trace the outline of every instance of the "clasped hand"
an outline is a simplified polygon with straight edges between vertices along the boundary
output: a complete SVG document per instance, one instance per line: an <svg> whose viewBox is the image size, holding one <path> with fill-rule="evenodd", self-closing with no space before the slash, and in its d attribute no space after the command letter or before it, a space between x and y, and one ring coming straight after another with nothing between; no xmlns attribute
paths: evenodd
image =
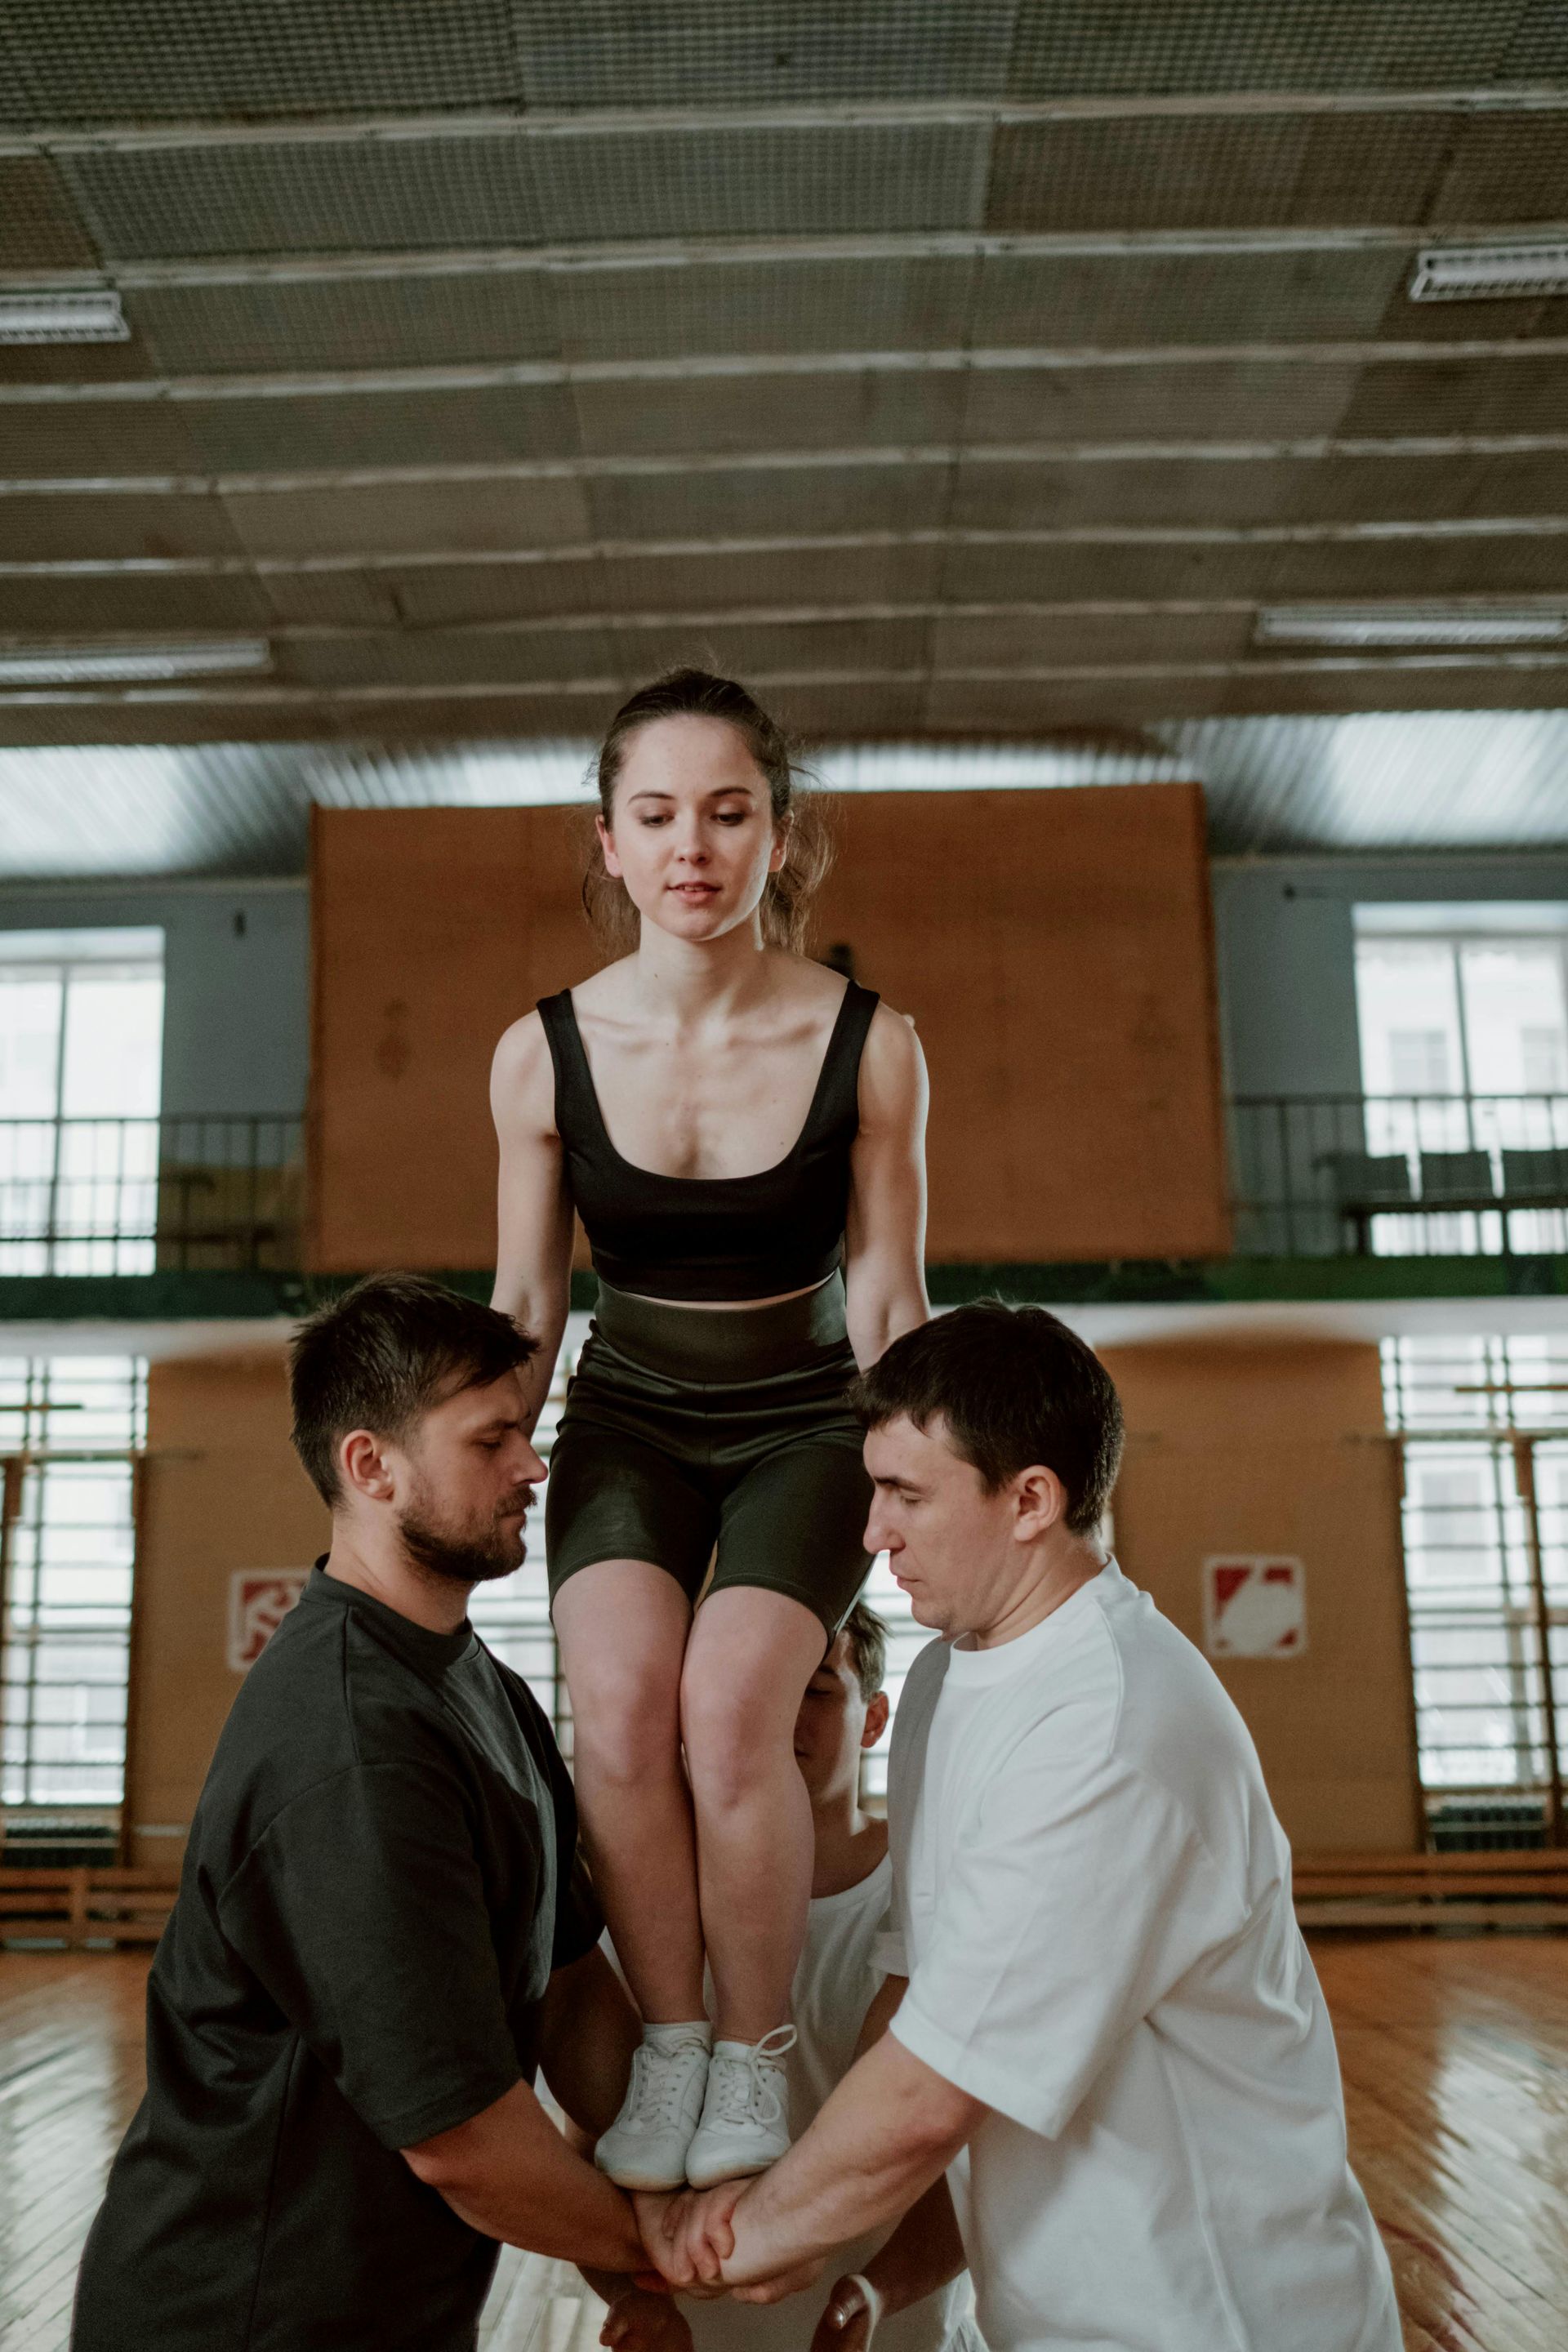
<svg viewBox="0 0 1568 2352"><path fill-rule="evenodd" d="M734 2213L753 2182L742 2179L702 2192L688 2191L668 2195L639 2194L633 2199L647 2253L670 2288L689 2295L707 2298L731 2293L740 2301L768 2304L805 2289L819 2276L823 2263L818 2259L795 2263L773 2274L738 2280L725 2273L735 2253Z"/></svg>

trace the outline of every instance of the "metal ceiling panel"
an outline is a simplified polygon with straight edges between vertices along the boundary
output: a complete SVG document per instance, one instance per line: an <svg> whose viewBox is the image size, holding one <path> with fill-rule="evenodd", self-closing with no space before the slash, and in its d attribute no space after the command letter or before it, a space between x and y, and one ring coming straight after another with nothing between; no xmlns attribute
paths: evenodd
<svg viewBox="0 0 1568 2352"><path fill-rule="evenodd" d="M521 93L530 104L553 108L687 105L697 89L710 104L843 100L851 101L994 95L1005 86L1017 0L846 0L827 10L816 0L684 0L681 5L647 5L647 0L519 0L514 13Z"/></svg>
<svg viewBox="0 0 1568 2352"><path fill-rule="evenodd" d="M1503 116L1484 114L1471 119L1461 132L1432 210L1434 221L1460 223L1560 221L1568 211L1568 109Z"/></svg>
<svg viewBox="0 0 1568 2352"><path fill-rule="evenodd" d="M1045 604L1105 600L1215 600L1265 597L1289 551L1277 542L1090 542L958 544L945 551L942 593L953 604L1026 602Z"/></svg>
<svg viewBox="0 0 1568 2352"><path fill-rule="evenodd" d="M570 390L558 383L402 391L360 392L179 402L177 408L205 467L216 472L283 472L401 466L479 465L569 457L578 450L576 416Z"/></svg>
<svg viewBox="0 0 1568 2352"><path fill-rule="evenodd" d="M266 7L237 8L227 0L154 0L153 5L104 6L101 0L8 0L0 26L0 48L22 92L28 121L51 124L327 115L347 112L492 106L509 102L515 86L510 0L267 0Z"/></svg>
<svg viewBox="0 0 1568 2352"><path fill-rule="evenodd" d="M72 203L71 196L52 163L43 156L14 154L0 156L0 269L39 272L99 268L100 253Z"/></svg>
<svg viewBox="0 0 1568 2352"><path fill-rule="evenodd" d="M548 236L585 243L643 237L847 234L978 227L983 221L991 127L985 122L865 123L725 127L552 138L537 142L531 157Z"/></svg>
<svg viewBox="0 0 1568 2352"><path fill-rule="evenodd" d="M788 373L710 377L672 382L579 382L574 388L584 450L591 454L698 454L715 457L757 449L871 448L957 441L963 415L966 379L959 370L927 373L843 370L810 375Z"/></svg>
<svg viewBox="0 0 1568 2352"><path fill-rule="evenodd" d="M440 630L287 640L277 647L277 674L281 681L330 688L342 685L506 685L615 675L617 667L607 627L567 631L535 630L468 632Z"/></svg>
<svg viewBox="0 0 1568 2352"><path fill-rule="evenodd" d="M1412 362L1386 361L1371 363L1362 371L1339 426L1346 436L1409 433L1498 435L1561 432L1568 411L1568 380L1561 355L1530 357L1527 352L1505 360L1440 359Z"/></svg>
<svg viewBox="0 0 1568 2352"><path fill-rule="evenodd" d="M1358 217L1381 224L1422 223L1454 141L1458 118L1439 111L1342 115L1284 113L1029 122L998 130L985 225L1010 232L1318 225L1343 220L1346 178L1353 173Z"/></svg>
<svg viewBox="0 0 1568 2352"><path fill-rule="evenodd" d="M928 662L928 624L923 617L884 619L866 617L793 623L712 619L700 626L622 627L616 633L619 652L616 668L631 682L679 664L697 663L725 674L750 677L923 671Z"/></svg>
<svg viewBox="0 0 1568 2352"><path fill-rule="evenodd" d="M943 551L937 545L898 543L796 549L768 547L708 555L622 555L605 561L603 592L613 610L728 614L742 607L767 610L935 601Z"/></svg>
<svg viewBox="0 0 1568 2352"><path fill-rule="evenodd" d="M1292 439L1326 436L1336 430L1354 396L1362 371L1353 361L1328 366L1303 354L1300 360L1221 360L1164 366L974 369L967 373L963 434L965 444L1069 441L1082 443ZM1414 397L1407 404L1403 430L1425 429L1421 402Z"/></svg>
<svg viewBox="0 0 1568 2352"><path fill-rule="evenodd" d="M1502 78L1514 81L1544 83L1568 81L1568 16L1559 0L1531 0L1499 68Z"/></svg>
<svg viewBox="0 0 1568 2352"><path fill-rule="evenodd" d="M1237 661L1247 657L1255 615L1249 611L1197 614L1091 614L1050 612L968 614L954 611L931 625L931 648L934 671L1053 667L1074 664Z"/></svg>
<svg viewBox="0 0 1568 2352"><path fill-rule="evenodd" d="M1568 532L1488 534L1483 531L1446 538L1383 537L1327 543L1292 545L1279 549L1269 593L1275 598L1358 600L1376 596L1418 601L1447 596L1528 593L1568 595Z"/></svg>
<svg viewBox="0 0 1568 2352"><path fill-rule="evenodd" d="M318 571L278 571L269 569L259 580L272 620L284 624L402 629L409 625L392 575L379 572L335 569Z"/></svg>
<svg viewBox="0 0 1568 2352"><path fill-rule="evenodd" d="M381 576L408 627L414 628L601 611L614 604L604 585L605 567L597 558L547 562L474 563L419 567Z"/></svg>
<svg viewBox="0 0 1568 2352"><path fill-rule="evenodd" d="M942 350L963 346L969 339L968 324L976 260L969 254L933 256L892 253L864 258L781 257L652 263L563 272L553 282L562 357L575 361L682 358L689 355Z"/></svg>
<svg viewBox="0 0 1568 2352"><path fill-rule="evenodd" d="M33 496L23 492L0 499L0 560L63 562L97 557L135 558L216 555L237 556L244 551L220 501L209 496L163 496L154 493L106 495L88 491L65 495Z"/></svg>
<svg viewBox="0 0 1568 2352"><path fill-rule="evenodd" d="M595 522L593 536L613 540L675 540L718 536L748 538L840 532L901 531L936 528L943 520L948 468L941 465L737 469L698 473L596 476L587 484Z"/></svg>
<svg viewBox="0 0 1568 2352"><path fill-rule="evenodd" d="M253 494L231 493L223 503L240 540L254 556L296 558L325 554L344 547L396 553L429 545L464 550L505 549L579 542L593 536L584 485L567 477L508 480L384 483L336 488L317 488Z"/></svg>
<svg viewBox="0 0 1568 2352"><path fill-rule="evenodd" d="M1455 311L1462 305L1409 305L1403 293L1414 255L1375 247L1370 249L1280 249L1212 251L1116 251L1072 255L993 255L983 261L972 338L979 346L1097 348L1352 341L1373 335L1395 295L1405 310Z"/></svg>
<svg viewBox="0 0 1568 2352"><path fill-rule="evenodd" d="M201 635L263 630L275 611L261 583L249 574L192 576L129 572L116 576L0 576L0 631L60 641L94 634Z"/></svg>
<svg viewBox="0 0 1568 2352"><path fill-rule="evenodd" d="M548 358L555 355L554 279L542 270L507 272L446 271L393 277L279 279L272 282L156 286L139 289L126 297L126 312L154 349L165 373L181 374L384 368L475 361Z"/></svg>
<svg viewBox="0 0 1568 2352"><path fill-rule="evenodd" d="M428 139L305 141L118 148L68 156L63 164L87 216L98 224L106 254L121 262L201 257L408 250L536 243L545 233L528 141L515 134Z"/></svg>
<svg viewBox="0 0 1568 2352"><path fill-rule="evenodd" d="M134 399L10 404L0 406L0 475L7 478L84 479L146 474L154 476L188 475L206 470L200 448L183 409L169 401Z"/></svg>
<svg viewBox="0 0 1568 2352"><path fill-rule="evenodd" d="M1063 5L1063 0L1021 0L1009 85L1012 95L1041 98L1081 94L1445 89L1482 84L1517 63L1510 51L1529 13L1529 0L1297 0L1290 5L1259 5L1245 0L1093 0L1090 5Z"/></svg>
<svg viewBox="0 0 1568 2352"><path fill-rule="evenodd" d="M956 528L983 530L1075 529L1118 524L1144 528L1175 525L1233 527L1268 523L1287 518L1300 499L1299 479L1311 463L1268 460L1240 462L1221 458L1189 464L1152 461L1086 464L981 462L966 457L956 471L951 518Z"/></svg>

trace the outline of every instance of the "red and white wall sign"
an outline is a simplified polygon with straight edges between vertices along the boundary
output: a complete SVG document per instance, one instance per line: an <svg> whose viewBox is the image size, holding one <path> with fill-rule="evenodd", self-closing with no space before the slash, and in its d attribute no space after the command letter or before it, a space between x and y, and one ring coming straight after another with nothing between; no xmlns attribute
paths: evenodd
<svg viewBox="0 0 1568 2352"><path fill-rule="evenodd" d="M227 1664L234 1673L245 1674L259 1656L279 1623L299 1599L310 1574L303 1569L235 1571L230 1578L227 1648Z"/></svg>
<svg viewBox="0 0 1568 2352"><path fill-rule="evenodd" d="M1307 1646L1304 1563L1298 1558L1270 1555L1226 1555L1208 1557L1203 1563L1205 1639L1207 1654L1214 1658L1290 1658L1303 1654Z"/></svg>

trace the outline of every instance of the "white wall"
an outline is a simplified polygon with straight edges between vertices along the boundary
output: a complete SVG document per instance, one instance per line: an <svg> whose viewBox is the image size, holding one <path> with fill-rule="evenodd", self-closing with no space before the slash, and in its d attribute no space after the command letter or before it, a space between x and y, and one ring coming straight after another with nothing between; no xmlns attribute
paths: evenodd
<svg viewBox="0 0 1568 2352"><path fill-rule="evenodd" d="M166 989L163 1105L165 1114L299 1114L304 1108L309 1070L309 907L307 884L302 879L215 885L33 886L0 889L0 934L8 929L157 925L164 930Z"/></svg>
<svg viewBox="0 0 1568 2352"><path fill-rule="evenodd" d="M1459 858L1217 860L1212 868L1222 1030L1228 1089L1235 1094L1332 1094L1362 1090L1354 989L1353 907L1359 902L1568 899L1568 856L1542 855Z"/></svg>

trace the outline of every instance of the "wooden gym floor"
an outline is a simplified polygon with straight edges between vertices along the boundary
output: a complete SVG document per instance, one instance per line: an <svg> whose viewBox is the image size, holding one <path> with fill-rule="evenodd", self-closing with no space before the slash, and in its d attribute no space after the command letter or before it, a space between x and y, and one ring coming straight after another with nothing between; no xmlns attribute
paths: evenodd
<svg viewBox="0 0 1568 2352"><path fill-rule="evenodd" d="M1339 2032L1353 2159L1389 2245L1405 2312L1406 2352L1560 2352L1568 2339L1568 1937L1490 1936L1464 1939L1320 1936L1313 1948ZM6 2352L64 2352L76 2261L110 2158L140 2094L143 1957L125 1954L55 1955L0 1954L0 2347ZM507 2251L480 2334L484 2352L584 2352L596 2341L599 2308L567 2267Z"/></svg>

